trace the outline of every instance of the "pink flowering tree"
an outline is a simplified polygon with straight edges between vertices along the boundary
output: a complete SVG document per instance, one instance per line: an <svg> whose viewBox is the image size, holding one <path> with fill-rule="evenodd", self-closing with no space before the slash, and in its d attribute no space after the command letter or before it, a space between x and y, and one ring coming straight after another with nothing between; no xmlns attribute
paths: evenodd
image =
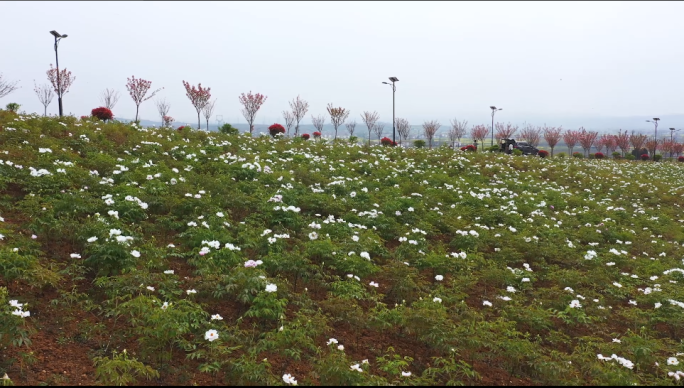
<svg viewBox="0 0 684 388"><path fill-rule="evenodd" d="M508 139L512 138L517 131L519 126L515 126L509 122L508 124L498 123L495 124L495 130L496 128L495 137L499 142L502 139Z"/></svg>
<svg viewBox="0 0 684 388"><path fill-rule="evenodd" d="M572 152L574 148L579 140L579 135L580 135L579 131L573 130L568 130L562 136L565 143L569 150L569 154L572 155L573 152Z"/></svg>
<svg viewBox="0 0 684 388"><path fill-rule="evenodd" d="M618 135L615 136L616 145L620 148L622 152L622 156L625 156L626 151L629 151L630 143L630 138L629 134L625 131L620 130Z"/></svg>
<svg viewBox="0 0 684 388"><path fill-rule="evenodd" d="M182 81L186 91L186 95L190 100L197 112L198 120L198 129L201 129L201 122L200 115L201 111L205 108L209 101L211 96L210 88L203 88L200 82L197 87L190 85L187 81Z"/></svg>
<svg viewBox="0 0 684 388"><path fill-rule="evenodd" d="M139 121L138 120L139 112L139 107L141 103L150 99L154 97L162 88L158 89L154 91L147 97L148 92L151 87L151 82L143 79L136 79L133 75L131 78L127 78L127 82L126 87L136 106L136 111L135 122Z"/></svg>
<svg viewBox="0 0 684 388"><path fill-rule="evenodd" d="M553 158L554 148L559 142L562 137L562 131L563 131L562 127L547 127L545 126L543 130L543 136L545 140L548 144L551 149L551 155Z"/></svg>
<svg viewBox="0 0 684 388"><path fill-rule="evenodd" d="M484 147L484 140L487 136L489 133L489 129L484 125L477 125L472 127L470 133L472 138L480 142L481 147Z"/></svg>
<svg viewBox="0 0 684 388"><path fill-rule="evenodd" d="M48 79L52 86L60 102L63 98L64 94L68 92L70 87L73 83L75 79L71 72L65 68L59 71L50 64L50 69L46 72ZM60 116L62 112L61 105L60 106Z"/></svg>
<svg viewBox="0 0 684 388"><path fill-rule="evenodd" d="M579 142L581 146L585 152L585 156L588 156L591 148L595 143L598 136L598 132L594 131L587 131L581 126L579 136Z"/></svg>
<svg viewBox="0 0 684 388"><path fill-rule="evenodd" d="M250 131L251 135L254 129L253 124L255 120L257 112L266 100L268 97L259 93L252 95L251 91L247 94L242 93L239 98L239 102L243 105L242 113L249 125Z"/></svg>

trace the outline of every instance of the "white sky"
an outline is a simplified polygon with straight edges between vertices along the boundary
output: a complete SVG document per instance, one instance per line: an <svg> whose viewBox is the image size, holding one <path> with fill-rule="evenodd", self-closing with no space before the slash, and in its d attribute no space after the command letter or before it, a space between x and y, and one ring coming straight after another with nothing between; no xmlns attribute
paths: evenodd
<svg viewBox="0 0 684 388"><path fill-rule="evenodd" d="M471 124L490 123L490 104L504 108L496 120L557 125L580 118L602 116L638 116L651 117L684 114L682 102L684 52L681 48L684 33L683 2L174 2L1 2L0 72L9 80L20 80L21 89L0 100L1 105L17 101L26 112L43 110L33 91L33 81L47 82L45 72L55 60L51 30L70 35L59 45L60 67L73 71L77 79L64 99L65 114L85 115L100 104L99 95L104 88L116 88L122 96L114 111L116 117L133 118L136 109L125 88L126 78L132 75L152 81L152 88L165 87L158 95L171 102L170 114L180 122L196 122L196 112L185 95L182 80L209 87L218 100L215 111L228 122L243 122L237 97L243 92L259 92L269 96L257 117L256 124L280 122L289 100L298 95L310 102L310 114L324 114L327 103L348 108L359 123L362 110L378 111L382 121L392 122L391 87L380 84L390 76L397 76L396 117L406 117L413 125L437 118L445 126L451 118L467 119ZM141 105L141 119L159 120L153 99ZM634 128L653 128L640 119ZM57 113L56 98L47 112Z"/></svg>

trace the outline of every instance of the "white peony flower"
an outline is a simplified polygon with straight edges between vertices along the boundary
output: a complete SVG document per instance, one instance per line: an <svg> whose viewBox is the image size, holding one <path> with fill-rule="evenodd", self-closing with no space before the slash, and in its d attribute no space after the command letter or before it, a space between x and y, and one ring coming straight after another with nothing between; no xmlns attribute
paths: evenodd
<svg viewBox="0 0 684 388"><path fill-rule="evenodd" d="M212 342L220 337L217 331L215 330L208 330L205 334L205 340Z"/></svg>

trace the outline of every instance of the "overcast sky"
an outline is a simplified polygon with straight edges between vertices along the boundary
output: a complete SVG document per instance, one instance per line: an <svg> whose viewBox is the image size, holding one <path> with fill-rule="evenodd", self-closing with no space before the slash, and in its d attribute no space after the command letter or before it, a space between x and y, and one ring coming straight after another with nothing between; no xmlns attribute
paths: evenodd
<svg viewBox="0 0 684 388"><path fill-rule="evenodd" d="M33 81L47 83L45 72L56 61L50 29L69 36L59 44L60 67L72 71L77 78L64 99L65 114L85 115L100 104L99 95L106 88L116 88L122 96L113 113L120 118L134 118L136 108L124 87L128 76L152 80L152 88L165 87L158 95L171 102L170 114L180 122L196 122L196 112L185 95L183 80L210 88L217 101L215 112L229 122L244 122L237 96L250 90L269 96L256 118L256 124L280 122L290 100L299 95L311 104L308 116L323 114L328 103L348 108L359 123L362 110L377 111L382 121L392 122L392 88L381 83L391 76L397 76L396 115L417 124L437 118L446 126L451 118L467 119L471 124L490 123L490 104L503 108L496 120L567 126L567 122L602 116L668 117L683 113L684 53L682 49L684 2L228 2L3 2L1 8L0 72L9 80L20 80L21 89L0 100L1 105L18 101L27 112L43 112L33 89ZM141 104L141 119L159 120L153 99ZM634 128L653 128L640 119ZM56 98L47 112L57 113Z"/></svg>

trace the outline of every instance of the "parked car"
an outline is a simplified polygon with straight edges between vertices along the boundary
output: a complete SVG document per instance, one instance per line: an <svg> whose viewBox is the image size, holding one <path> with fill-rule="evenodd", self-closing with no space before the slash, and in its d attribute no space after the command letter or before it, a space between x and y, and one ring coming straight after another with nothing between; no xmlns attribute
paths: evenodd
<svg viewBox="0 0 684 388"><path fill-rule="evenodd" d="M533 146L527 142L516 142L514 145L514 149L520 149L523 153L525 155L529 154L533 155L537 155L539 151L539 149Z"/></svg>
<svg viewBox="0 0 684 388"><path fill-rule="evenodd" d="M539 151L538 147L533 146L527 142L521 141L517 141L514 139L502 139L501 148L501 152L508 152L508 148L511 143L514 149L518 149L522 151L524 155L537 155Z"/></svg>

